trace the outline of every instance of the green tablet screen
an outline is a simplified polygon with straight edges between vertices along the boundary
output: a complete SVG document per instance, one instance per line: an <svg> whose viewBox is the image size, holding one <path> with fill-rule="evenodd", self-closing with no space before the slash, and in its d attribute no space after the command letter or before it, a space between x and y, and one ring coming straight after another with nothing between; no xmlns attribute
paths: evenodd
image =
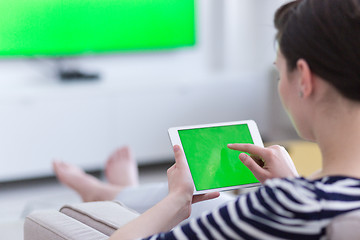
<svg viewBox="0 0 360 240"><path fill-rule="evenodd" d="M257 183L259 182L250 171L239 159L239 151L232 150L227 147L227 144L232 143L254 143L253 141L247 123L238 125L222 126L180 130L178 132L189 166L194 182L197 191L248 184Z"/></svg>

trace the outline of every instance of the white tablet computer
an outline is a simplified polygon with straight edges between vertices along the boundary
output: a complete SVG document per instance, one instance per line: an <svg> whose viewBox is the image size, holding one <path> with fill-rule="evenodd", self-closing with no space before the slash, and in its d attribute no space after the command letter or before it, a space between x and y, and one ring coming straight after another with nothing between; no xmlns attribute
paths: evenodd
<svg viewBox="0 0 360 240"><path fill-rule="evenodd" d="M168 131L172 145L179 145L183 148L185 155L194 183L194 194L200 194L209 192L230 190L239 188L255 186L260 184L249 169L239 160L239 151L232 150L227 147L227 144L236 143L249 143L264 147L256 123L252 120L245 120L247 121L228 122L200 125L177 127L170 128Z"/></svg>

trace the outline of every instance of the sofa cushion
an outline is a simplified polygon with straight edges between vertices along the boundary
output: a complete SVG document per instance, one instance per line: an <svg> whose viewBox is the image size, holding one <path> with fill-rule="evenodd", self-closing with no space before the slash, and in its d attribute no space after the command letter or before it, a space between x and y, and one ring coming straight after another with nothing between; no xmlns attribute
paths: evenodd
<svg viewBox="0 0 360 240"><path fill-rule="evenodd" d="M121 203L116 201L102 201L100 202L91 202L74 204L70 205L66 205L60 209L60 212L87 225L108 236L110 236L114 231L128 222L140 215L136 212L128 208Z"/></svg>
<svg viewBox="0 0 360 240"><path fill-rule="evenodd" d="M360 211L358 210L345 214L341 215L333 219L327 227L327 233L328 239L335 240L341 240L345 239L348 240L352 240L359 239L360 237Z"/></svg>

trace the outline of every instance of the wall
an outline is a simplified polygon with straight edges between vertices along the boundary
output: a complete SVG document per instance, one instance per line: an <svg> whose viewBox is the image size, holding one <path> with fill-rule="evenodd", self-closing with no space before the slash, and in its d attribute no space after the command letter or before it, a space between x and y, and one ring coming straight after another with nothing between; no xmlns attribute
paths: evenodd
<svg viewBox="0 0 360 240"><path fill-rule="evenodd" d="M0 171L0 181L51 175L51 159L60 158L90 170L101 167L106 156L117 147L126 144L134 148L140 164L145 164L172 159L172 153L166 131L168 127L180 125L249 119L257 121L263 136L267 137L272 129L268 120L271 113L273 97L270 93L272 73L272 63L275 55L273 36L272 17L274 10L282 1L250 0L215 0L211 1L202 0L198 2L198 43L196 47L168 52L81 57L73 59L67 59L64 63L69 66L101 73L102 79L96 82L63 83L54 77L55 62L49 59L32 59L0 60L0 160L2 164ZM289 124L284 117L283 124Z"/></svg>

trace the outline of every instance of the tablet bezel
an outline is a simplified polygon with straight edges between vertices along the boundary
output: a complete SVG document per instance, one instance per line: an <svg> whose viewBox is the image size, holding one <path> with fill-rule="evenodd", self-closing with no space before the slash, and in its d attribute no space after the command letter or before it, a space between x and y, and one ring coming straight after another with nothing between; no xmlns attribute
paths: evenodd
<svg viewBox="0 0 360 240"><path fill-rule="evenodd" d="M247 124L253 141L256 146L264 147L257 125L254 120L241 120L243 121L223 122L207 124L194 125L175 127L168 128L168 132L172 146L179 145L183 149L182 143L179 136L178 131L180 130L184 130L202 128L207 128L225 126ZM259 183L255 183L239 185L225 187L203 190L198 191L195 186L193 178L194 194L202 194L211 192L224 191L232 190L236 189L252 187L261 185ZM185 154L186 163L188 164L188 161Z"/></svg>

